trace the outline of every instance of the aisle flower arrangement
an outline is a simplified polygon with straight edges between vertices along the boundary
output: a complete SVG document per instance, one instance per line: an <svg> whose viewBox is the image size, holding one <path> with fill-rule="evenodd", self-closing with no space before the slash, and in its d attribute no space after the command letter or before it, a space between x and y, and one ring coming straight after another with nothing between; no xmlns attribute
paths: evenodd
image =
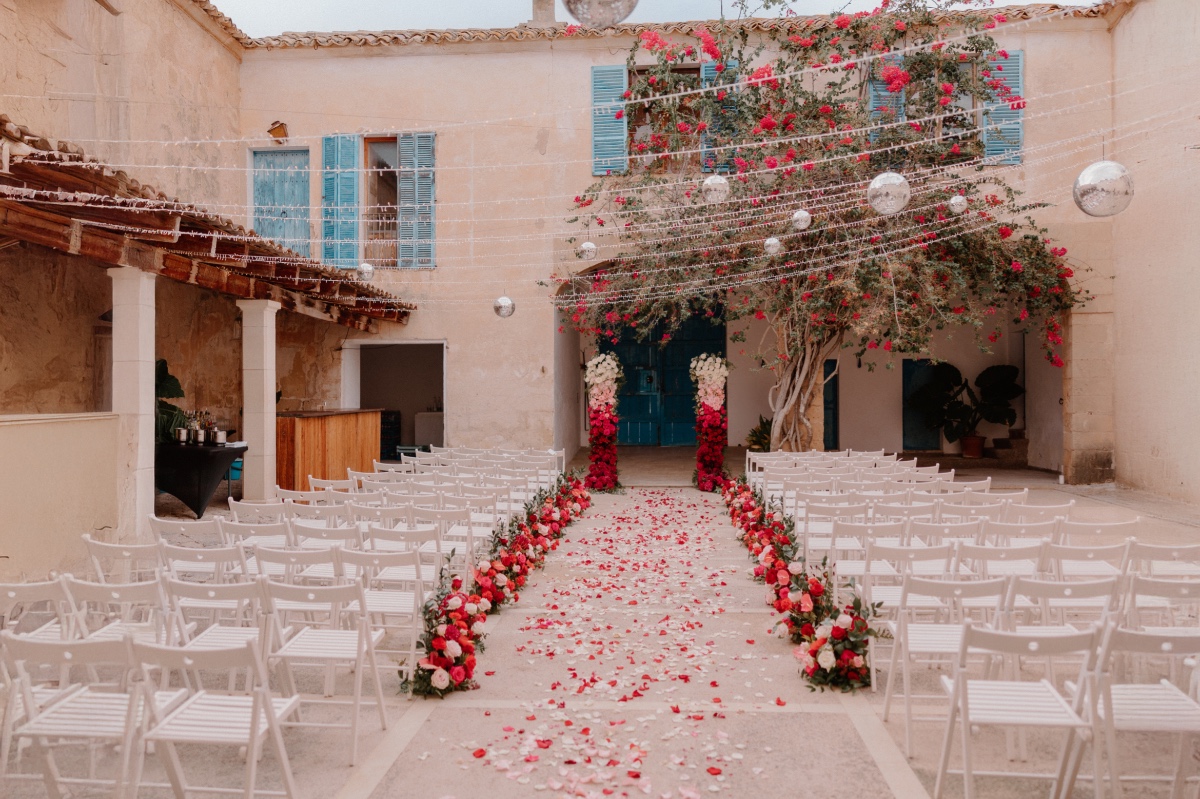
<svg viewBox="0 0 1200 799"><path fill-rule="evenodd" d="M725 405L725 388L729 370L725 359L715 354L704 354L692 359L690 367L691 378L697 387L696 402L696 413L697 459L693 482L700 491L711 492L718 490L729 477L723 466L728 437L727 411Z"/></svg>
<svg viewBox="0 0 1200 799"><path fill-rule="evenodd" d="M491 604L479 595L464 593L462 577L452 576L448 563L442 570L442 576L437 591L425 604L423 613L425 629L418 643L425 654L418 662L411 684L412 693L440 697L452 691L479 688L474 679L477 651L483 648L482 640L486 633L487 612Z"/></svg>
<svg viewBox="0 0 1200 799"><path fill-rule="evenodd" d="M578 476L569 475L561 478L553 489L539 491L527 504L523 516L513 518L505 525L498 525L494 532L489 556L477 564L473 576L479 595L490 602L496 612L506 603L519 601L519 591L525 584L531 571L543 566L547 551L554 549L565 528L591 505L591 493Z"/></svg>
<svg viewBox="0 0 1200 799"><path fill-rule="evenodd" d="M589 432L589 469L585 486L591 490L610 491L619 487L617 471L617 449L618 417L616 412L617 398L622 372L619 362L613 354L605 353L592 358L587 364L585 378L588 390Z"/></svg>
<svg viewBox="0 0 1200 799"><path fill-rule="evenodd" d="M741 542L756 561L753 571L754 578L765 583L769 589L768 602L783 617L774 627L784 627L790 640L800 645L795 651L803 675L812 690L831 689L849 691L870 685L870 671L867 665L869 641L880 633L871 626L871 620L878 615L878 605L866 606L858 595L842 609L835 604L834 576L824 559L819 566L807 566L803 561L794 523L780 508L770 509L762 492L754 489L744 480L723 482L722 496Z"/></svg>
<svg viewBox="0 0 1200 799"><path fill-rule="evenodd" d="M441 697L453 691L479 688L474 679L477 652L482 650L488 612L498 612L505 603L519 601L519 591L525 584L532 569L544 566L546 554L554 548L567 527L591 505L591 494L581 479L574 475L563 475L551 488L539 490L526 504L523 513L495 529L489 556L473 566L471 590L466 591L461 577L452 574L448 563L443 568L437 589L430 594L423 609L424 629L418 644L423 653L410 682L404 683L415 694Z"/></svg>

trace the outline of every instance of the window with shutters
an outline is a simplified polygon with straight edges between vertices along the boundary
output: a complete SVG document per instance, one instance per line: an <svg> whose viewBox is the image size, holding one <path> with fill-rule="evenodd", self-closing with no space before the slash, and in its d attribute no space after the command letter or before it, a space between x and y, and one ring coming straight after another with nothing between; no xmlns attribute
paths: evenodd
<svg viewBox="0 0 1200 799"><path fill-rule="evenodd" d="M434 133L419 133L388 137L365 137L364 142L364 259L373 265L406 268L431 268L435 266L434 228L435 206Z"/></svg>
<svg viewBox="0 0 1200 799"><path fill-rule="evenodd" d="M885 55L872 70L879 69L879 73L867 81L866 88L867 95L866 99L869 117L874 124L885 125L905 119L905 95L903 91L889 92L885 69L901 66L901 58ZM880 135L881 129L872 129L867 136L874 143Z"/></svg>

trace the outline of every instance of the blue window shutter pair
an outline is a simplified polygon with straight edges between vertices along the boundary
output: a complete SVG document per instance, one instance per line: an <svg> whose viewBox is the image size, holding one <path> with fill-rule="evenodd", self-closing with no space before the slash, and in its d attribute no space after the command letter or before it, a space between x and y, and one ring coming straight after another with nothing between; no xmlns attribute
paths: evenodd
<svg viewBox="0 0 1200 799"><path fill-rule="evenodd" d="M593 175L599 176L626 172L628 168L628 122L626 113L618 120L617 113L626 109L624 95L628 88L628 72L625 64L610 66L593 66L591 74L592 136L592 161Z"/></svg>
<svg viewBox="0 0 1200 799"><path fill-rule="evenodd" d="M881 79L870 79L867 84L867 104L869 119L874 122L890 123L905 119L905 97L903 92L889 92L885 81ZM900 66L900 58L889 56L882 59L881 66ZM869 139L872 143L878 138L880 130L874 129L869 132ZM886 116L882 109L891 109L895 114Z"/></svg>
<svg viewBox="0 0 1200 799"><path fill-rule="evenodd" d="M732 150L724 149L718 153L713 150L712 140L709 135L705 134L701 136L701 168L703 172L727 172L731 170ZM715 85L717 80L716 62L709 61L701 63L701 82L703 87L709 87ZM729 123L723 123L719 120L713 120L713 127L718 132L727 134L732 127ZM729 61L725 63L727 69L736 69L738 61ZM732 103L724 103L723 108L727 110L733 110L737 107ZM714 162L713 166L708 165L710 161ZM735 91L731 86L729 92Z"/></svg>
<svg viewBox="0 0 1200 799"><path fill-rule="evenodd" d="M360 138L356 135L337 135L322 138L322 237L323 241L322 258L327 265L353 269L358 264L358 208L359 164Z"/></svg>
<svg viewBox="0 0 1200 799"><path fill-rule="evenodd" d="M399 161L397 222L398 226L398 266L404 268L431 268L435 266L435 188L434 155L435 133L418 133L398 136L398 157Z"/></svg>
<svg viewBox="0 0 1200 799"><path fill-rule="evenodd" d="M1023 125L1024 109L1012 109L1008 102L1002 101L985 105L983 125L984 154L991 164L1020 164L1023 145ZM1000 80L1013 93L1024 98L1024 76L1023 51L1008 51L1008 58L997 58L993 65L991 78ZM1003 66L1003 71L996 71L995 66Z"/></svg>

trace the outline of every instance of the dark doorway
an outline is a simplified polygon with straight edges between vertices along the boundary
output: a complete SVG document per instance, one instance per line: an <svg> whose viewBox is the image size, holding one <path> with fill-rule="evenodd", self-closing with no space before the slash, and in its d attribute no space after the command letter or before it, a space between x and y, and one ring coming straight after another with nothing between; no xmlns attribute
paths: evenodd
<svg viewBox="0 0 1200 799"><path fill-rule="evenodd" d="M934 373L932 361L925 359L904 359L902 369L902 388L904 404L903 413L903 447L905 451L924 450L941 450L941 435L939 430L928 427L919 411L908 407L908 400L913 393L930 382Z"/></svg>

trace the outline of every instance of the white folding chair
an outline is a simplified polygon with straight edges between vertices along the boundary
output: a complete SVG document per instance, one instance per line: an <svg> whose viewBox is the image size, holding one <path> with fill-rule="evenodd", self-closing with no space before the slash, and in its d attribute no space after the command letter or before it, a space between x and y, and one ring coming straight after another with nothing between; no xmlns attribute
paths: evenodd
<svg viewBox="0 0 1200 799"><path fill-rule="evenodd" d="M1065 580L1122 577L1127 573L1130 561L1129 557L1132 540L1123 543L1108 545L1084 545L1076 546L1061 544L1047 544L1044 551L1045 567L1048 573L1058 579Z"/></svg>
<svg viewBox="0 0 1200 799"><path fill-rule="evenodd" d="M952 677L942 676L942 685L951 702L933 795L934 799L940 799L949 770L955 728L961 726L962 769L965 799L976 798L975 777L979 775L1052 778L1056 781L1051 796L1071 796L1073 777L1067 766L1091 731L1091 723L1082 717L1084 698L1082 693L1073 706L1048 680L1022 680L1021 658L1082 657L1084 664L1081 674L1085 674L1094 666L1101 633L1095 628L1052 637L1027 635L981 628L969 622L964 626ZM985 727L1062 729L1068 733L1060 758L1058 774L1019 774L1014 771L987 772L975 770L972 761L972 730ZM972 676L968 659L994 655L1003 661L1005 668L1001 670L988 669L983 678Z"/></svg>
<svg viewBox="0 0 1200 799"><path fill-rule="evenodd" d="M1003 520L1010 522L1031 522L1052 520L1056 518L1069 519L1076 500L1070 500L1065 503L1050 505L1036 505L1009 503Z"/></svg>
<svg viewBox="0 0 1200 799"><path fill-rule="evenodd" d="M1182 797L1192 760L1194 740L1200 733L1200 706L1195 699L1165 679L1152 683L1134 683L1116 680L1113 669L1114 661L1131 656L1166 656L1171 659L1200 656L1200 636L1128 630L1113 626L1109 629L1097 664L1096 691L1091 706L1096 727L1094 749L1105 748L1110 783L1114 796L1119 799L1125 795L1121 780L1134 781L1157 779L1149 776L1123 774L1122 765L1123 750L1118 744L1118 733L1167 734L1175 736L1175 765L1171 797ZM1098 756L1094 756L1094 779L1099 796L1103 778ZM1072 779L1082 758L1076 757L1069 768L1068 780Z"/></svg>
<svg viewBox="0 0 1200 799"><path fill-rule="evenodd" d="M0 645L10 672L14 673L26 719L13 729L13 741L29 740L38 761L49 796L58 799L75 786L105 787L117 798L136 791L134 752L141 748L141 731L149 702L161 713L177 707L186 697L186 690L147 690L129 690L126 677L129 671L129 642L123 638L62 641L36 640L0 631ZM57 746L75 744L116 746L117 771L111 779L96 776L90 759L86 777L63 777L53 751ZM48 697L38 695L38 674L43 667L57 674L68 674L74 666L83 673L60 684L60 690ZM114 681L101 686L77 681L101 670L114 673Z"/></svg>
<svg viewBox="0 0 1200 799"><path fill-rule="evenodd" d="M401 665L410 680L414 678L417 661L417 643L423 629L423 611L425 592L420 551L394 552L338 550L337 554L343 571L352 570L361 575L366 603L366 615L371 628L405 636L408 643L405 649L376 649L386 654L401 653L407 655ZM347 609L352 612L359 608L352 602Z"/></svg>
<svg viewBox="0 0 1200 799"><path fill-rule="evenodd" d="M384 636L384 630L372 630L362 609L367 607L362 584L357 582L339 586L296 586L273 582L263 582L271 633L270 659L283 663L287 694L296 695L293 669L298 666L316 665L325 669L325 699L302 699L303 703L350 704L352 715L348 724L289 721L289 725L349 728L351 741L350 764L356 764L358 748L358 731L364 672L369 666L372 673L375 698L382 729L387 729L387 718L375 648ZM310 610L319 607L328 621L323 626L313 621L286 638L279 610L281 603L307 606ZM353 674L352 700L347 701L330 699L334 694L334 669L338 667L349 667Z"/></svg>
<svg viewBox="0 0 1200 799"><path fill-rule="evenodd" d="M247 569L243 549L239 546L204 547L183 547L170 545L160 540L159 545L161 566L169 576L179 580L229 582L247 579Z"/></svg>
<svg viewBox="0 0 1200 799"><path fill-rule="evenodd" d="M159 709L146 698L147 706L152 707L149 728L143 737L145 742L152 743L164 766L176 799L186 799L190 793L233 793L251 799L255 796L283 796L294 799L297 792L283 737L281 720L295 714L300 704L300 696L276 697L269 690L267 673L261 654L252 641L239 646L198 650L194 648L185 649L133 643L132 660L143 672L142 685L146 691L152 685L151 672L166 674L177 672L187 680L189 674L207 670L246 671L252 674L245 694L238 695L204 690L199 683L195 684L181 703L174 707ZM178 744L244 747L246 764L241 788L198 786L187 782L178 748ZM271 749L279 765L283 790L258 790L257 785L260 756L266 745Z"/></svg>
<svg viewBox="0 0 1200 799"><path fill-rule="evenodd" d="M1135 541L1131 546L1130 553L1131 568L1146 576L1157 578L1177 579L1182 578L1194 579L1200 577L1200 544L1174 545L1150 544Z"/></svg>
<svg viewBox="0 0 1200 799"><path fill-rule="evenodd" d="M1049 543L1058 541L1058 529L1061 520L1054 519L1032 522L1009 522L987 519L984 523L984 537L988 544L999 546L1007 546L1028 543Z"/></svg>
<svg viewBox="0 0 1200 799"><path fill-rule="evenodd" d="M174 632L167 626L166 613L167 605L158 575L153 580L135 583L96 583L79 580L68 574L63 576L64 587L70 599L74 631L79 637L101 640L111 640L129 637L143 642L170 643Z"/></svg>
<svg viewBox="0 0 1200 799"><path fill-rule="evenodd" d="M272 548L283 548L291 546L293 542L290 523L281 520L277 522L261 523L223 522L221 528L227 545L248 547L261 546Z"/></svg>
<svg viewBox="0 0 1200 799"><path fill-rule="evenodd" d="M160 539L171 537L170 543L178 545L183 541L188 541L193 545L201 547L218 544L224 539L221 530L221 517L217 516L208 519L188 520L169 518L161 518L151 515L149 521L151 531Z"/></svg>
<svg viewBox="0 0 1200 799"><path fill-rule="evenodd" d="M1122 541L1135 538L1141 530L1141 517L1135 519L1113 522L1095 522L1073 521L1065 518L1060 521L1058 543L1081 546L1112 541Z"/></svg>
<svg viewBox="0 0 1200 799"><path fill-rule="evenodd" d="M901 675L905 722L905 750L908 757L912 757L912 722L919 721L942 720L942 717L915 717L912 710L912 699L933 699L932 695L918 696L913 694L911 682L912 663L917 660L927 663L948 662L959 652L964 624L972 613L983 611L985 623L994 624L999 615L1008 591L1008 581L1004 578L971 581L930 579L905 575L894 621L885 622L893 637L893 642L884 701L882 721L887 722L895 689L897 673Z"/></svg>

